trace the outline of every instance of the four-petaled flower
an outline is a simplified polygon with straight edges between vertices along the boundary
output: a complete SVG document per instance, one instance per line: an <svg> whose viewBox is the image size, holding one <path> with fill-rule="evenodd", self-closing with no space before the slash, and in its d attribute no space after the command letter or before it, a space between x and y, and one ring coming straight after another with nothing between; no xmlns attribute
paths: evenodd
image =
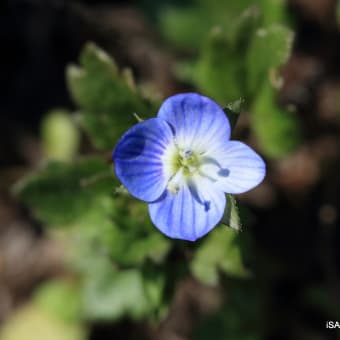
<svg viewBox="0 0 340 340"><path fill-rule="evenodd" d="M159 230L169 237L193 241L203 236L218 224L222 217L226 206L225 193L238 194L250 190L261 182L265 175L265 164L261 157L246 145L238 141L230 141L230 123L221 107L210 98L193 93L175 95L165 100L160 109L157 117L139 123L128 130L120 139L113 153L113 157L116 175L129 192L135 197L149 203L149 213L152 221Z"/></svg>

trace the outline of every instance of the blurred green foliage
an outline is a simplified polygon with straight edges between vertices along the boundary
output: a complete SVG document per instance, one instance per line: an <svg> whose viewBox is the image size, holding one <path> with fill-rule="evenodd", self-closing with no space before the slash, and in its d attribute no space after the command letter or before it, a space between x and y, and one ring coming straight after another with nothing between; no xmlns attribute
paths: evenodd
<svg viewBox="0 0 340 340"><path fill-rule="evenodd" d="M215 26L219 26L224 30L229 32L231 37L234 34L238 19L240 13L252 5L253 1L243 0L230 2L217 0L205 1L207 0L196 0L188 2L182 2L181 6L170 6L161 12L160 21L164 35L175 47L187 49L192 48L197 48L201 46L202 39L206 38L209 31Z"/></svg>
<svg viewBox="0 0 340 340"><path fill-rule="evenodd" d="M134 113L138 113L141 117L145 118L150 117L155 114L155 109L140 96L137 88L135 88L128 78L119 73L117 66L113 60L102 50L98 49L94 44L88 43L83 50L80 57L80 66L70 65L67 70L67 79L70 92L75 102L81 110L80 119L85 130L90 136L93 143L97 148L106 150L111 149L118 139L129 127L135 123Z"/></svg>
<svg viewBox="0 0 340 340"><path fill-rule="evenodd" d="M18 309L5 324L0 331L0 340L20 340L24 339L47 340L84 340L88 338L85 330L80 324L65 322L46 311L45 309L34 303L30 303ZM67 304L66 300L63 304Z"/></svg>
<svg viewBox="0 0 340 340"><path fill-rule="evenodd" d="M191 263L191 270L194 276L206 284L216 285L218 283L219 275L219 271L224 272L234 277L247 277L249 274L243 266L238 236L233 229L229 228L224 229L222 228L217 228L208 234L204 243L198 249Z"/></svg>
<svg viewBox="0 0 340 340"><path fill-rule="evenodd" d="M60 279L49 281L41 285L34 295L34 300L36 304L40 309L64 322L69 324L76 323L81 319L81 311L82 309L78 282L69 281ZM67 309L65 303L67 300Z"/></svg>
<svg viewBox="0 0 340 340"><path fill-rule="evenodd" d="M179 78L192 84L202 92L217 100L223 106L240 98L245 98L245 110L249 111L253 122L252 129L257 138L262 152L269 157L277 158L282 157L295 150L301 139L298 121L294 114L279 106L276 99L277 91L283 84L279 74L280 66L286 62L291 52L293 41L293 32L287 25L288 20L284 1L278 0L263 0L256 3L252 1L226 2L215 1L211 2L197 0L192 3L191 7L181 6L174 7L165 12L165 20L160 22L167 38L180 50L185 50L189 47L198 51L198 55L190 56L178 62L176 70ZM197 23L191 22L194 17ZM266 119L270 121L267 125Z"/></svg>
<svg viewBox="0 0 340 340"><path fill-rule="evenodd" d="M275 99L275 92L272 86L268 83L263 86L262 91L254 103L253 108L252 116L251 116L253 128L259 141L265 148L267 155L277 157L285 155L295 149L301 139L300 132L299 134L297 119L294 113L283 109L276 104Z"/></svg>
<svg viewBox="0 0 340 340"><path fill-rule="evenodd" d="M203 325L195 339L208 339L213 328L214 339L260 339L256 316L259 310L258 293L246 283L251 276L243 261L243 254L246 247L240 235L241 224L235 199L229 194L227 198L228 205L222 223L206 237L193 245L168 239L156 230L150 221L145 204L130 197L114 178L111 161L105 161L106 153L111 151L120 136L136 122L136 114L143 119L154 116L157 110L157 100L146 100L128 72L120 71L112 58L94 44L88 43L81 53L79 66L72 65L67 68L67 80L70 92L79 109L71 119L66 111L58 110L48 115L42 125L42 138L50 160L37 171L19 182L13 191L23 203L31 208L36 217L48 226L63 244L66 250L66 261L73 274L71 278L49 282L38 289L35 295L35 305L39 310L39 318L45 318L46 313L63 324L71 324L78 329L83 322L94 320L114 321L124 318L156 322L165 317L169 302L180 278L190 275L207 285L225 284L230 295L220 311ZM296 116L276 104L276 93L282 82L278 69L289 58L293 37L292 31L288 28L284 0L260 0L254 6L252 1L217 1L195 0L163 8L159 6L162 31L174 50L187 57L177 63L178 76L190 83L201 92L221 102L234 127L241 109L250 112L251 127L259 142L261 151L272 157L282 157L297 147L300 136ZM81 157L77 156L80 128L85 131L94 147L104 152L100 155ZM174 264L171 256L175 253L179 260Z"/></svg>
<svg viewBox="0 0 340 340"><path fill-rule="evenodd" d="M63 282L52 282L41 287L36 296L39 305L61 319L100 320L115 320L127 316L133 319L158 320L164 316L169 298L165 291L165 285L169 286L167 291L173 291L176 284L171 278L187 273L191 270L198 279L210 284L217 284L219 280L219 271L235 276L243 276L246 272L243 266L239 248L235 241L236 233L233 229L227 230L222 227L203 240L194 252L193 260L174 270L167 269L167 256L176 245L156 230L150 221L146 204L133 199L122 189L114 178L111 164L106 162L98 156L76 158L73 162L51 161L38 170L15 185L14 192L21 201L31 208L37 218L61 232L61 240L67 247L67 259L77 278L73 285ZM131 113L136 112L143 115L145 108L143 99L138 92L133 92L123 78L117 78L118 72L113 61L98 48L91 44L86 46L82 55L82 64L85 70L75 70L73 66L67 71L73 94L82 109L78 114L82 123L89 117L101 125L102 114L108 117L106 123L100 127L100 131L109 131L104 140L97 129L93 129L89 119L84 126L95 145L105 148L107 142L111 149L121 130L115 130L117 123L123 120L127 129L130 119L135 119L132 114L125 122L121 117L119 112ZM230 208L225 217L225 223L236 229L240 229L235 202L229 198ZM237 119L237 113L240 103L233 103L227 113ZM118 92L119 99L115 100L117 88L125 93ZM59 120L52 120L58 127Z"/></svg>
<svg viewBox="0 0 340 340"><path fill-rule="evenodd" d="M45 116L41 124L41 135L43 150L46 158L63 161L71 161L78 151L80 142L80 134L73 119L68 111L64 110L53 110Z"/></svg>
<svg viewBox="0 0 340 340"><path fill-rule="evenodd" d="M50 225L64 225L72 223L77 219L83 217L84 213L88 213L91 209L100 210L105 209L105 201L102 205L102 199L113 191L113 175L111 170L104 161L99 158L94 157L80 160L73 163L66 163L54 161L49 163L40 170L21 181L14 188L14 192L19 193L21 200L26 204L31 207L38 218L46 222Z"/></svg>

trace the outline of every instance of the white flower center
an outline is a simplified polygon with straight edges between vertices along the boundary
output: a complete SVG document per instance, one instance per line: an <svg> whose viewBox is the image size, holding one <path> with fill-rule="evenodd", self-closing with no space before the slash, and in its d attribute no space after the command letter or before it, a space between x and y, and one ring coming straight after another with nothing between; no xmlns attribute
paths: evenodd
<svg viewBox="0 0 340 340"><path fill-rule="evenodd" d="M200 172L200 168L203 163L203 158L201 153L196 152L190 148L183 148L179 147L175 142L168 149L164 155L164 170L166 175L169 179L167 189L174 194L177 194L184 182L189 179L197 173Z"/></svg>

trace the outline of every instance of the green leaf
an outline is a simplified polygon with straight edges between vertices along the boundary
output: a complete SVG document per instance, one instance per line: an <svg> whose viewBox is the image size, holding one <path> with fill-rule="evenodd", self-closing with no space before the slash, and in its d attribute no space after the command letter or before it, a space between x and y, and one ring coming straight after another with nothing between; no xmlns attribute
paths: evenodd
<svg viewBox="0 0 340 340"><path fill-rule="evenodd" d="M284 23L288 21L287 14L287 1L285 0L262 0L258 1L260 2L262 10L262 18L263 26L266 27L276 23Z"/></svg>
<svg viewBox="0 0 340 340"><path fill-rule="evenodd" d="M143 282L140 272L134 269L118 272L112 268L111 271L107 270L100 272L96 272L96 274L86 278L84 282L83 292L84 294L84 312L86 316L92 319L115 320L125 315L129 315L137 317L142 315L147 307L147 301L143 287Z"/></svg>
<svg viewBox="0 0 340 340"><path fill-rule="evenodd" d="M251 109L252 113L252 124L254 132L260 144L263 153L269 157L277 158L282 157L295 150L300 141L300 133L297 118L293 113L286 111L278 106L276 102L276 88L281 87L281 79L277 77L279 66L286 62L291 52L293 40L293 32L285 26L274 24L266 28L260 28L256 33L252 42L247 56L248 74L248 91L252 94L254 101Z"/></svg>
<svg viewBox="0 0 340 340"><path fill-rule="evenodd" d="M168 284L166 276L167 269L163 270L164 269L156 266L145 266L142 271L143 277L144 288L148 301L150 305L150 311L153 315L153 318L158 321L166 316L166 313L168 309L168 303L165 298L165 288Z"/></svg>
<svg viewBox="0 0 340 340"><path fill-rule="evenodd" d="M80 218L95 206L96 208L105 203L105 199L113 192L114 182L111 166L106 163L102 160L97 158L87 158L79 161L73 164L68 164L57 162L48 163L47 166L34 174L25 178L16 184L13 191L23 203L33 210L37 218L51 225L63 226L72 223Z"/></svg>
<svg viewBox="0 0 340 340"><path fill-rule="evenodd" d="M69 89L74 100L78 104L81 109L80 116L80 120L86 131L92 139L95 146L101 149L112 149L120 136L130 127L136 123L134 113L136 113L143 118L151 117L154 110L131 85L131 76L127 78L126 74L121 76L118 72L118 68L110 56L93 44L89 42L82 51L80 58L80 66L70 65L67 70L67 78Z"/></svg>
<svg viewBox="0 0 340 340"><path fill-rule="evenodd" d="M65 110L59 109L50 112L45 116L41 124L41 128L42 146L46 157L50 159L65 161L70 161L76 154L78 150L80 142L80 134L69 112Z"/></svg>
<svg viewBox="0 0 340 340"><path fill-rule="evenodd" d="M249 45L256 31L259 27L261 23L261 12L260 8L256 5L252 4L241 13L237 18L234 26L229 30L230 32L231 40L233 44L233 49L236 49L239 53L240 56L244 57L249 47Z"/></svg>
<svg viewBox="0 0 340 340"><path fill-rule="evenodd" d="M162 16L160 23L162 28L163 34L175 47L184 49L197 48L200 44L202 37L205 33L206 29L210 29L212 25L211 18L207 15L204 22L202 22L202 10L196 7L178 8L173 7L165 9L160 15Z"/></svg>
<svg viewBox="0 0 340 340"><path fill-rule="evenodd" d="M168 239L161 234L155 231L155 227L151 224L147 209L147 205L143 202L137 201L129 196L125 197L116 197L114 201L107 202L107 209L94 207L86 213L75 223L73 232L74 236L77 240L78 247L86 248L91 254L85 254L83 257L93 256L91 252L95 253L99 252L107 256L118 265L122 267L127 267L141 265L148 259L155 263L161 263L170 249L171 244Z"/></svg>
<svg viewBox="0 0 340 340"><path fill-rule="evenodd" d="M253 3L249 0L229 1L212 0L208 1L197 0L181 6L175 6L164 9L159 13L161 30L166 38L177 48L187 49L200 48L202 40L206 39L208 32L215 26L220 26L226 32L231 34L237 24L239 15L249 6Z"/></svg>
<svg viewBox="0 0 340 340"><path fill-rule="evenodd" d="M149 277L146 282L141 271L136 269L130 269L118 271L108 260L103 259L96 262L96 266L91 266L89 272L84 276L82 289L83 297L84 313L87 318L98 320L116 320L127 316L133 319L139 320L153 314L158 307L160 295L164 285L164 280L155 279L150 287Z"/></svg>
<svg viewBox="0 0 340 340"><path fill-rule="evenodd" d="M76 282L74 282L63 280L54 280L40 285L34 294L34 300L41 308L47 312L52 316L64 321L68 323L73 322L78 322L81 318L81 304L80 293L78 285Z"/></svg>
<svg viewBox="0 0 340 340"><path fill-rule="evenodd" d="M195 83L202 92L213 98L223 105L236 100L242 96L242 74L243 64L242 60L235 49L233 49L229 40L225 32L221 28L215 27L203 45L201 51L198 62L195 69Z"/></svg>
<svg viewBox="0 0 340 340"><path fill-rule="evenodd" d="M251 118L253 130L259 142L262 151L266 156L276 158L284 157L295 150L300 143L301 139L301 134L297 117L293 112L290 112L279 107L275 101L276 93L275 89L267 82L259 93L253 106Z"/></svg>
<svg viewBox="0 0 340 340"><path fill-rule="evenodd" d="M257 6L250 6L237 14L234 18L234 24L227 28L222 25L216 26L211 30L210 34L203 42L195 73L194 79L197 85L201 90L217 100L222 104L226 104L231 101L235 101L239 98L247 95L246 77L247 75L246 58L248 49L256 30L260 24L260 12Z"/></svg>
<svg viewBox="0 0 340 340"><path fill-rule="evenodd" d="M152 259L153 261L158 263L162 261L164 257L168 252L170 248L170 243L161 235L154 230L154 233L149 235L145 237L132 240L128 240L125 243L127 248L132 242L134 246L130 248L129 253L123 250L118 254L116 253L114 257L116 259L121 263L127 265L143 263L146 258Z"/></svg>
<svg viewBox="0 0 340 340"><path fill-rule="evenodd" d="M247 271L244 267L242 262L238 239L238 233L234 230L230 228L225 228L217 227L208 235L198 249L190 265L191 270L194 276L205 284L213 285L217 284L219 277L219 271L223 272L234 277L247 277L249 273Z"/></svg>
<svg viewBox="0 0 340 340"><path fill-rule="evenodd" d="M241 98L236 101L228 104L226 108L223 109L229 120L231 126L231 130L233 131L237 123L239 116L241 112L244 101L242 98Z"/></svg>
<svg viewBox="0 0 340 340"><path fill-rule="evenodd" d="M269 79L269 72L271 69L275 69L286 62L291 52L294 36L292 30L282 25L277 24L264 28L259 28L253 38L247 54L247 59L246 61L248 69L248 90L253 96L262 85L264 81Z"/></svg>
<svg viewBox="0 0 340 340"><path fill-rule="evenodd" d="M227 201L226 205L226 209L225 211L221 222L227 226L237 231L241 231L242 227L236 200L233 195L227 193L226 197Z"/></svg>
<svg viewBox="0 0 340 340"><path fill-rule="evenodd" d="M90 220L86 226L83 221L66 235L70 243L68 247L69 251L68 261L81 278L81 284L80 291L84 317L88 319L105 320L115 320L124 317L129 317L136 319L156 317L164 306L163 297L163 290L165 283L163 271L158 267L154 270L149 270L148 266L155 267L160 260L157 256L163 257L164 249L158 249L165 242L159 239L159 244L149 242L149 238L156 242L155 233L142 236L132 233L132 228L138 231L141 226L135 224L129 225L130 229L124 230L124 226L119 226L115 224L113 215L112 221L108 219L102 223L100 218ZM145 247L139 246L145 241ZM122 212L117 208L117 214ZM137 251L133 250L137 246ZM130 251L134 254L129 255ZM143 249L149 246L147 250Z"/></svg>

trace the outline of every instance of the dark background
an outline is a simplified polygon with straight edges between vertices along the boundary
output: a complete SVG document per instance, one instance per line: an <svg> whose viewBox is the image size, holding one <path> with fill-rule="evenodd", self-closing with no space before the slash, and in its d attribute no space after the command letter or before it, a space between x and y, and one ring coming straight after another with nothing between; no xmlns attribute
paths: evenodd
<svg viewBox="0 0 340 340"><path fill-rule="evenodd" d="M267 301L265 301L269 324L268 339L339 339L339 330L325 330L325 322L340 314L340 230L339 226L340 188L339 128L340 86L340 33L336 18L336 0L292 0L287 4L294 20L296 37L293 54L282 70L286 82L278 98L282 104L296 104L303 129L304 143L295 154L286 159L269 163L268 182L258 192L255 206L250 194L243 199L251 201L256 220L251 230L254 238L256 257L253 266L258 278L254 283L266 291ZM66 87L64 71L67 64L77 60L81 48L89 39L113 54L121 66L130 65L138 78L155 83L164 95L180 91L185 85L176 82L168 67L175 58L153 26L152 10L146 17L144 9L152 2L122 1L2 0L0 6L0 176L0 320L4 321L16 307L27 300L35 286L41 281L62 271L59 251L53 242L45 238L40 225L30 217L29 213L10 196L8 188L40 160L39 125L42 117L52 107L74 108ZM176 297L169 317L160 327L183 335L189 334L196 316L192 310L199 305L199 295L192 292L213 293L192 280L184 283ZM91 339L126 338L139 338L145 327L125 321L117 325L94 325ZM161 339L178 339L169 337L155 336ZM2 267L4 259L10 264Z"/></svg>

